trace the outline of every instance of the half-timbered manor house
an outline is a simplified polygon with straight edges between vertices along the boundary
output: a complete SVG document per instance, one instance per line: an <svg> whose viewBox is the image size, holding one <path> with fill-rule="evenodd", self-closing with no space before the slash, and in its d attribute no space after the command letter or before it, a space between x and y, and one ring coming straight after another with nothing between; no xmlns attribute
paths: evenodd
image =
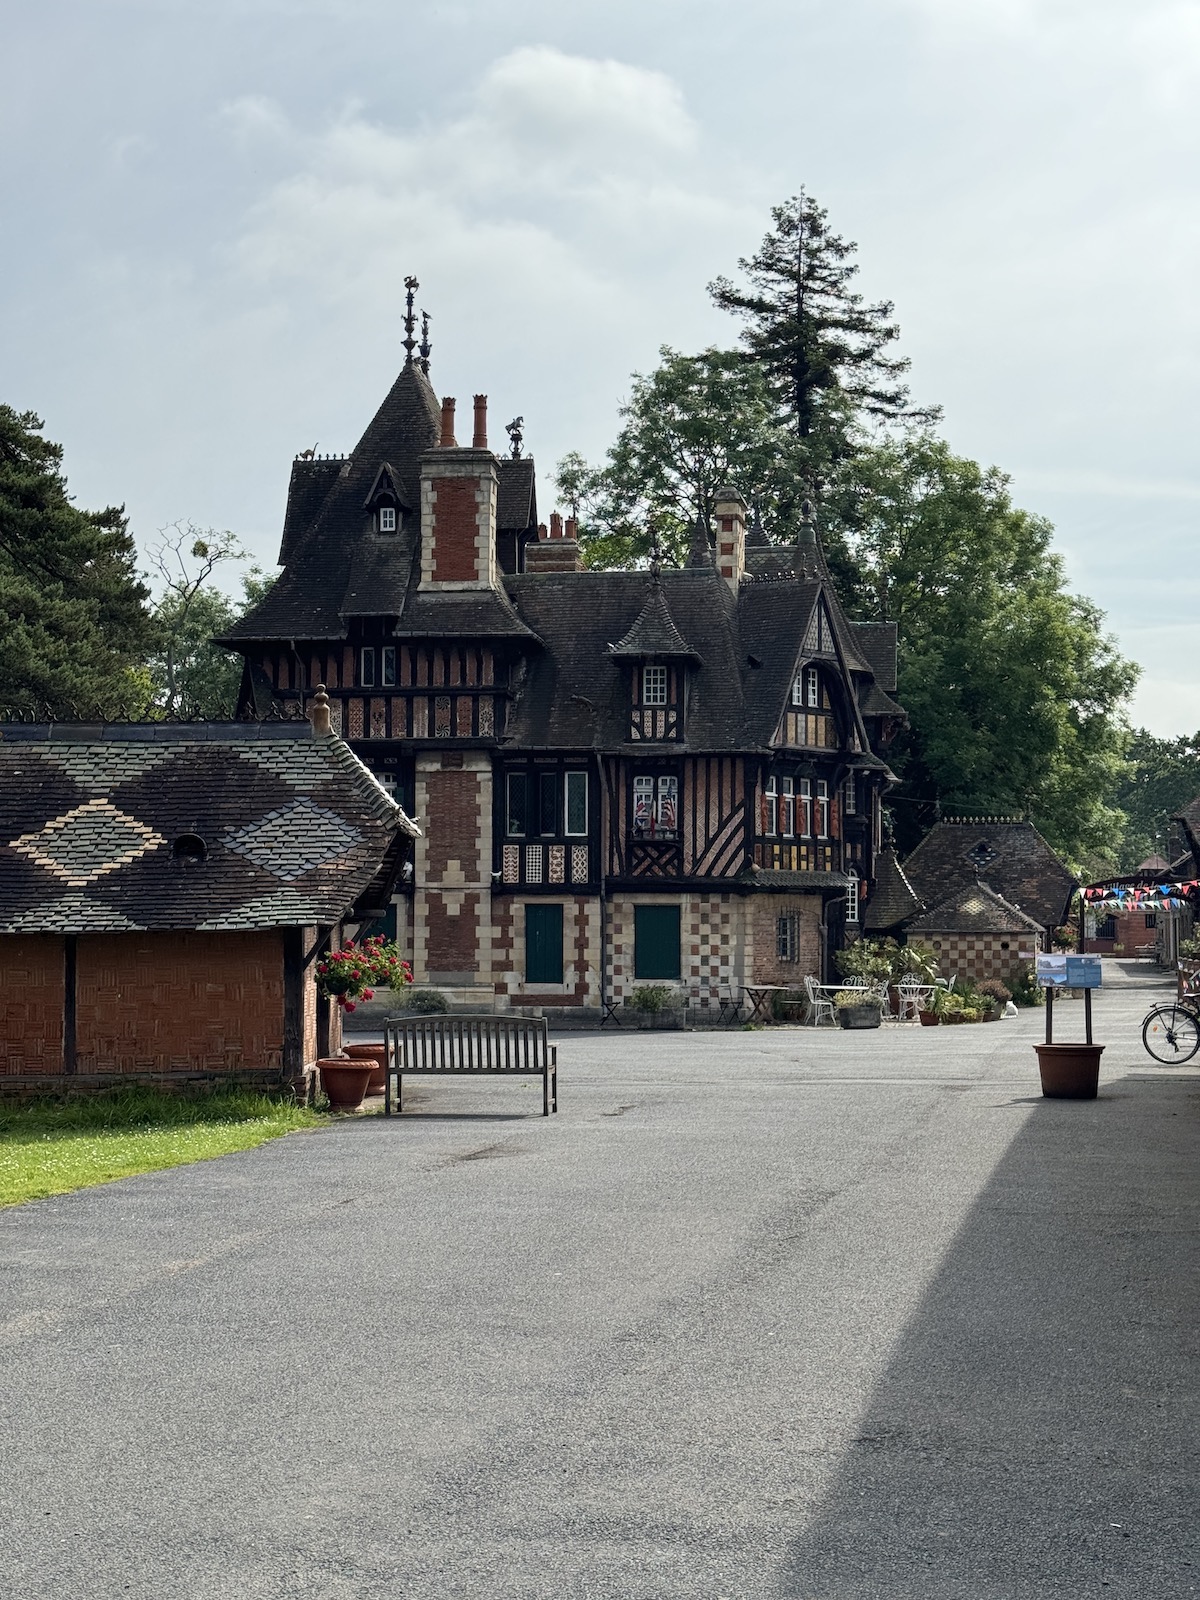
<svg viewBox="0 0 1200 1600"><path fill-rule="evenodd" d="M623 1000L640 983L677 985L697 1007L745 984L798 984L806 973L827 974L831 952L860 928L881 842L881 794L892 779L883 752L904 714L893 698L896 638L892 625L848 623L839 605L812 520L793 547L772 546L733 487L717 494L712 537L698 526L686 568L646 572L583 570L573 522L537 523L533 464L516 443L506 457L489 448L486 397L475 397L470 445L457 443L454 400L437 401L409 321L404 368L353 452L339 459L299 458L293 463L276 584L227 641L245 655L240 715L261 717L273 700L303 700L326 684L336 727L422 826L411 877L396 897L397 938L411 953L416 979L483 1006L594 1007Z"/></svg>

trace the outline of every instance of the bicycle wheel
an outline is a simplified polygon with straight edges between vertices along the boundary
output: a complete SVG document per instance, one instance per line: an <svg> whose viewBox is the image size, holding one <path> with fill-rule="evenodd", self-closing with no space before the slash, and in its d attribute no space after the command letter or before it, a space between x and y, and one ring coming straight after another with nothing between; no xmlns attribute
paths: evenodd
<svg viewBox="0 0 1200 1600"><path fill-rule="evenodd" d="M1192 1011L1178 1005L1163 1005L1153 1009L1145 1019L1142 1032L1144 1047L1153 1058L1167 1065L1179 1065L1191 1059L1200 1047L1200 1022Z"/></svg>

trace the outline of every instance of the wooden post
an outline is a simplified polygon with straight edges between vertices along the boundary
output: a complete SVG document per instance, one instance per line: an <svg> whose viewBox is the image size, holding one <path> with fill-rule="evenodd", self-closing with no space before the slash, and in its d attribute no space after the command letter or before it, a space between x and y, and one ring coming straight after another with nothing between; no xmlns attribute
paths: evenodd
<svg viewBox="0 0 1200 1600"><path fill-rule="evenodd" d="M304 929L297 927L283 929L283 961L284 1017L282 1048L282 1076L285 1082L299 1078L305 1065L303 1057L303 1001L306 973L303 948Z"/></svg>
<svg viewBox="0 0 1200 1600"><path fill-rule="evenodd" d="M1053 987L1046 987L1046 1044L1053 1044L1053 1007L1054 991Z"/></svg>
<svg viewBox="0 0 1200 1600"><path fill-rule="evenodd" d="M63 1052L63 1072L71 1076L77 1072L77 936L67 935L64 940Z"/></svg>
<svg viewBox="0 0 1200 1600"><path fill-rule="evenodd" d="M1093 1044L1092 1019L1092 988L1085 988L1084 993L1085 1027L1086 1044Z"/></svg>

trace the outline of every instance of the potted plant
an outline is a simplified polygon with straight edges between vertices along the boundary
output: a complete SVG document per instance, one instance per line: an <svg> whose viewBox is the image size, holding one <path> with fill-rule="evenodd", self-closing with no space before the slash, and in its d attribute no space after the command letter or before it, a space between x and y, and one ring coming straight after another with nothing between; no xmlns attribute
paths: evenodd
<svg viewBox="0 0 1200 1600"><path fill-rule="evenodd" d="M323 997L333 999L347 1013L353 1012L359 1000L373 1000L375 988L400 989L412 982L411 964L402 959L396 945L379 935L361 942L349 941L338 950L327 953L317 964L316 972L318 991Z"/></svg>
<svg viewBox="0 0 1200 1600"><path fill-rule="evenodd" d="M373 1000L376 988L401 989L412 982L411 966L401 958L398 947L380 935L360 942L348 941L340 950L329 953L318 962L316 972L318 991L326 999L334 999L346 1014L354 1012L360 1000ZM384 1090L386 1061L384 1044L363 1044L346 1045L341 1056L326 1058L318 1063L322 1085L335 1111L357 1110L369 1090Z"/></svg>
<svg viewBox="0 0 1200 1600"><path fill-rule="evenodd" d="M877 1028L881 1026L883 1001L878 993L861 989L843 989L835 994L834 1003L840 1025L844 1028Z"/></svg>
<svg viewBox="0 0 1200 1600"><path fill-rule="evenodd" d="M675 992L668 985L651 985L635 988L627 998L626 1005L636 1014L638 1026L642 1028L666 1027L671 1028L679 1026L680 1014L675 1004Z"/></svg>
<svg viewBox="0 0 1200 1600"><path fill-rule="evenodd" d="M942 1019L942 1012L947 992L941 985L935 985L924 1006L918 1013L921 1026L936 1026L940 1024Z"/></svg>
<svg viewBox="0 0 1200 1600"><path fill-rule="evenodd" d="M999 979L984 979L977 986L978 994L991 1002L984 1020L991 1021L999 1020L1003 1013L1005 1007L1012 998L1012 993Z"/></svg>

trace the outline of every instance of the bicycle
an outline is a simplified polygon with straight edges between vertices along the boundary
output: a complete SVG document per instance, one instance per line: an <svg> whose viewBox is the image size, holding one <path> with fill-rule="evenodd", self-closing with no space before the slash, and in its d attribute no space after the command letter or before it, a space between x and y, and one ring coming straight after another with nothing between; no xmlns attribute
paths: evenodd
<svg viewBox="0 0 1200 1600"><path fill-rule="evenodd" d="M1142 1034L1144 1047L1153 1058L1166 1065L1181 1065L1190 1060L1200 1049L1200 1003L1193 992L1187 996L1169 1004L1161 1004L1153 1007L1144 1020Z"/></svg>

